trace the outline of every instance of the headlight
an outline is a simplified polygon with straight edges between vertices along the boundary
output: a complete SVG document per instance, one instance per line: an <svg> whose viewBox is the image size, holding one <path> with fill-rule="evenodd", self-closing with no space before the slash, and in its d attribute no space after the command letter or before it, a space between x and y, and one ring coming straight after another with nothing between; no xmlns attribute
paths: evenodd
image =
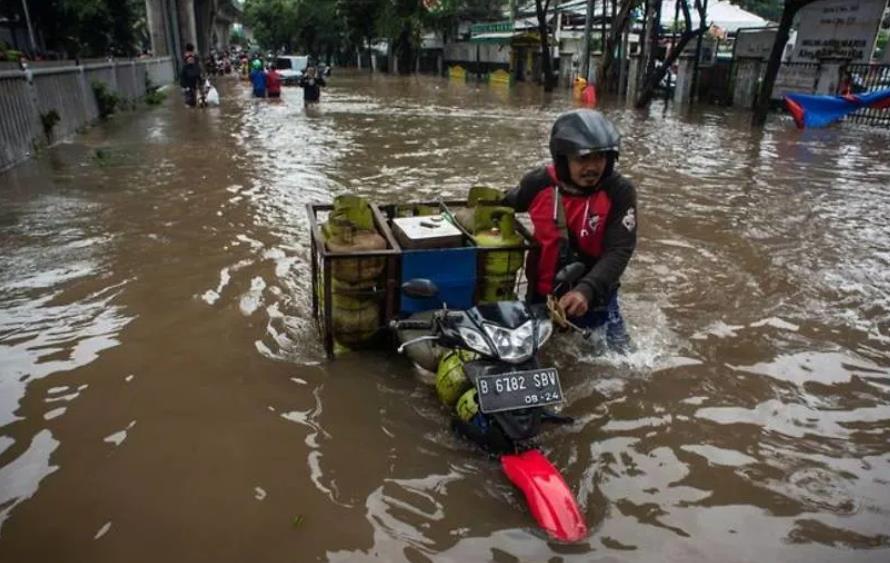
<svg viewBox="0 0 890 563"><path fill-rule="evenodd" d="M494 354L482 334L477 331L463 327L458 328L461 337L470 348L482 354L489 356L493 356Z"/></svg>
<svg viewBox="0 0 890 563"><path fill-rule="evenodd" d="M509 330L487 323L483 323L483 328L495 345L498 356L505 361L519 363L531 357L534 351L534 336L533 321L529 321L514 330Z"/></svg>
<svg viewBox="0 0 890 563"><path fill-rule="evenodd" d="M537 330L537 347L539 348L549 339L553 332L553 326L552 322L548 319L539 320Z"/></svg>

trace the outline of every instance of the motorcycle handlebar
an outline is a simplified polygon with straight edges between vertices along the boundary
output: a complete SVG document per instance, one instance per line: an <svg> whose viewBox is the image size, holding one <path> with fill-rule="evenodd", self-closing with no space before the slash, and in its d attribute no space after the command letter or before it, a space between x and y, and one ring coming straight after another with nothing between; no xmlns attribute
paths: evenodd
<svg viewBox="0 0 890 563"><path fill-rule="evenodd" d="M390 324L393 328L401 330L426 330L434 328L431 320L401 320L399 321L394 321Z"/></svg>

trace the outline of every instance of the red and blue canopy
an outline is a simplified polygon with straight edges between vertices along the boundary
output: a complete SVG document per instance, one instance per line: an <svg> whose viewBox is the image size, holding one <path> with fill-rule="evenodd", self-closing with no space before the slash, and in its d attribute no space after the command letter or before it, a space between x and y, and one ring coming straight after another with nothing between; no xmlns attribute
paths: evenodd
<svg viewBox="0 0 890 563"><path fill-rule="evenodd" d="M811 127L824 127L859 109L866 108L880 109L885 108L890 108L890 89L863 94L850 94L842 96L809 95L801 94L789 94L784 97L784 102L787 108L792 115L798 128Z"/></svg>

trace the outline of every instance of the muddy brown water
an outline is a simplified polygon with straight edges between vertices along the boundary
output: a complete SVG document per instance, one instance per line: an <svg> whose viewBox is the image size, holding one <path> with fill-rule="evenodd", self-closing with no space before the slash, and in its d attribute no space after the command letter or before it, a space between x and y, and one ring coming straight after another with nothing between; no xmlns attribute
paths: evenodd
<svg viewBox="0 0 890 563"><path fill-rule="evenodd" d="M311 322L306 204L351 191L383 201L459 196L474 182L509 187L532 165L545 161L548 126L571 102L562 92L550 98L523 84L512 90L452 83L436 78L392 78L343 72L333 75L319 107L304 109L299 90L286 89L281 103L251 100L244 83L221 79L222 108L187 111L175 95L158 108L122 115L0 176L0 561L73 561L807 561L888 561L890 555L890 133L848 126L799 133L787 119L774 119L763 132L748 129L748 114L726 110L638 112L605 104L625 137L620 168L639 185L641 240L621 290L625 312L639 350L627 358L602 355L563 335L551 343L548 359L560 367L574 425L549 430L541 441L579 498L591 535L579 545L559 546L543 537L496 463L450 433L444 408L404 359L386 351L361 353L326 362Z"/></svg>

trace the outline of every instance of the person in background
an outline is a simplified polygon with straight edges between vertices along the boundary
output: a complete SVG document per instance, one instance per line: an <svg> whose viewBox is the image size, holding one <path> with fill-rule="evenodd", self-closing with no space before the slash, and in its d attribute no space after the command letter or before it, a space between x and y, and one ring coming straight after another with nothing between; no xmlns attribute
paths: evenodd
<svg viewBox="0 0 890 563"><path fill-rule="evenodd" d="M299 85L304 90L304 104L311 104L318 103L320 99L320 88L326 85L325 80L317 75L317 71L315 66L309 65L300 80Z"/></svg>
<svg viewBox="0 0 890 563"><path fill-rule="evenodd" d="M551 130L549 145L553 163L533 170L525 175L518 186L506 194L504 203L521 212L527 211L534 225L534 236L540 248L528 255L529 295L531 302L543 302L554 290L560 307L576 325L586 328L606 327L606 342L610 349L625 353L632 348L619 307L617 292L620 279L635 250L637 238L637 199L635 185L615 170L620 148L620 135L611 121L597 110L579 109L564 113L557 118ZM554 288L554 277L559 270L571 263L581 261L587 270L573 288Z"/></svg>
<svg viewBox="0 0 890 563"><path fill-rule="evenodd" d="M266 74L266 88L268 97L273 98L279 98L281 91L281 75L276 70L274 66L270 64L268 67Z"/></svg>
<svg viewBox="0 0 890 563"><path fill-rule="evenodd" d="M194 56L190 56L186 58L186 64L183 66L180 77L180 85L183 90L186 105L193 108L197 102L197 97L201 76L200 70Z"/></svg>
<svg viewBox="0 0 890 563"><path fill-rule="evenodd" d="M250 80L252 84L253 92L253 96L262 98L266 96L266 76L263 70L262 62L257 57L251 64Z"/></svg>
<svg viewBox="0 0 890 563"><path fill-rule="evenodd" d="M248 58L246 54L242 53L239 60L240 61L239 70L242 80L249 80L249 62Z"/></svg>

